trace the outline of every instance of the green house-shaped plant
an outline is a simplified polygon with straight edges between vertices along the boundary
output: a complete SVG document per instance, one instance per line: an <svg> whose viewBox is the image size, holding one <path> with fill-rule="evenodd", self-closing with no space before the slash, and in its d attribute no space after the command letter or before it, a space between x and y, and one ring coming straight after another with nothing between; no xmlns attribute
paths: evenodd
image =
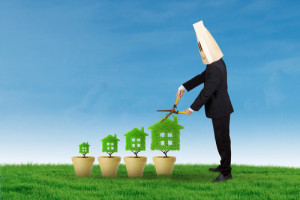
<svg viewBox="0 0 300 200"><path fill-rule="evenodd" d="M89 153L89 148L90 144L89 146L88 142L84 142L80 144L79 147L79 153L83 154L83 156L84 158L86 154Z"/></svg>
<svg viewBox="0 0 300 200"><path fill-rule="evenodd" d="M137 154L141 151L145 151L146 141L146 136L148 136L148 134L144 132L144 127L140 128L142 129L135 128L123 135L126 137L126 144L125 149L126 151L130 150L131 151L138 157Z"/></svg>
<svg viewBox="0 0 300 200"><path fill-rule="evenodd" d="M184 128L184 127L179 124L178 123L178 117L174 115L174 120L172 120L168 118L163 122L161 124L161 120L150 126L149 128L151 131L151 150L161 150L165 155L166 158L167 156L167 152L171 150L180 150L180 130Z"/></svg>
<svg viewBox="0 0 300 200"><path fill-rule="evenodd" d="M102 152L106 152L110 155L108 156L111 157L111 154L115 152L118 152L118 141L121 141L117 138L116 133L114 136L110 135L109 135L101 140L102 142Z"/></svg>

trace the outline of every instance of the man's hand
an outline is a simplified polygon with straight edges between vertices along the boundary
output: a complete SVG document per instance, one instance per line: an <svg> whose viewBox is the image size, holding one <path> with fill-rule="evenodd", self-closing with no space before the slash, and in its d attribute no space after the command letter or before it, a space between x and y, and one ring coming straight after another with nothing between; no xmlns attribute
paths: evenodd
<svg viewBox="0 0 300 200"><path fill-rule="evenodd" d="M181 93L181 90L178 90L176 94L176 96L180 99L183 95L183 89Z"/></svg>
<svg viewBox="0 0 300 200"><path fill-rule="evenodd" d="M193 112L191 110L187 109L185 111L186 116L187 115L191 115Z"/></svg>

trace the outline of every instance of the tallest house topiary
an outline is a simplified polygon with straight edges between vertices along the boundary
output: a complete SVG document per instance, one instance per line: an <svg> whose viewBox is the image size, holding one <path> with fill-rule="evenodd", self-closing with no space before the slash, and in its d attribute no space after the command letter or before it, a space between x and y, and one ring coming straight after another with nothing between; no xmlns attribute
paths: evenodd
<svg viewBox="0 0 300 200"><path fill-rule="evenodd" d="M160 175L171 175L173 170L174 164L176 160L176 157L172 156L168 156L167 153L171 150L180 150L180 130L184 128L184 127L179 124L178 123L178 117L174 115L174 120L167 118L164 122L160 123L162 121L161 120L152 125L147 129L151 129L151 150L159 150L163 152L165 156L157 156L153 157L153 159L156 169L157 174Z"/></svg>

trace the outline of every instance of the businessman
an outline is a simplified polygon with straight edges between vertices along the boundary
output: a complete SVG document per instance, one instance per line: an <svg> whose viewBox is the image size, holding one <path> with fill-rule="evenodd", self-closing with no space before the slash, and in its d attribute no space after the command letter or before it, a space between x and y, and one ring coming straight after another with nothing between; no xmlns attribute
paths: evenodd
<svg viewBox="0 0 300 200"><path fill-rule="evenodd" d="M231 170L231 153L230 128L230 114L234 111L229 97L227 83L227 71L225 63L222 59L223 55L219 47L212 36L204 26L202 21L194 24L194 26L196 33L198 46L203 63L207 65L205 70L200 74L194 77L180 86L176 94L180 99L182 96L184 91L189 91L202 84L203 82L204 86L200 93L190 107L191 108L186 109L186 115L190 115L195 111L199 111L204 104L206 117L212 119L212 121L217 148L221 158L220 165L216 168L210 168L209 171L220 172L220 175L212 182L217 182L232 179Z"/></svg>

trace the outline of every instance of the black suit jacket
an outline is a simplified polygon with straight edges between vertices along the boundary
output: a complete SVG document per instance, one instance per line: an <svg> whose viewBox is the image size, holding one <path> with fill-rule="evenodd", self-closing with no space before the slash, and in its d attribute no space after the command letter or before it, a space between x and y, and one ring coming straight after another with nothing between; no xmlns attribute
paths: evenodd
<svg viewBox="0 0 300 200"><path fill-rule="evenodd" d="M203 83L204 83L204 87L198 96L190 107L195 111L199 111L202 106L205 105L205 112L207 117L215 119L230 115L234 111L232 106L228 92L227 81L227 71L226 66L222 58L221 59L213 63L207 65L205 71L188 81L183 84L187 91L189 91Z"/></svg>

